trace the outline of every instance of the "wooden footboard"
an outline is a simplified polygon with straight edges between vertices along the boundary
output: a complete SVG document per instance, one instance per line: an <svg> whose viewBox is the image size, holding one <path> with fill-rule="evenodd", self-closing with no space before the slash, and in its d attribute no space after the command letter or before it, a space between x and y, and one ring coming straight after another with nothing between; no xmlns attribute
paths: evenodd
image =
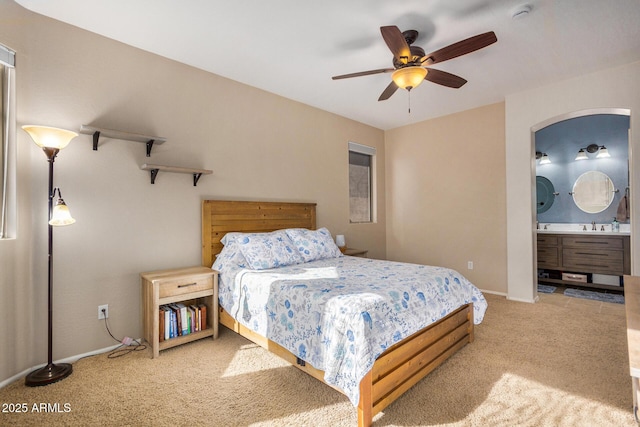
<svg viewBox="0 0 640 427"><path fill-rule="evenodd" d="M373 417L380 412L465 345L474 340L473 305L469 304L460 308L446 317L396 344L385 351L376 361L372 369L362 380L360 386L360 401L358 407L358 426L371 426ZM277 355L320 381L324 382L324 372L308 364L303 362L285 348L245 327L229 315L224 309L220 308L219 323Z"/></svg>
<svg viewBox="0 0 640 427"><path fill-rule="evenodd" d="M358 408L360 426L370 425L373 416L380 412L465 345L474 340L473 305L467 304L444 318L396 344L383 353L376 361L370 373L363 380L360 386L361 399Z"/></svg>

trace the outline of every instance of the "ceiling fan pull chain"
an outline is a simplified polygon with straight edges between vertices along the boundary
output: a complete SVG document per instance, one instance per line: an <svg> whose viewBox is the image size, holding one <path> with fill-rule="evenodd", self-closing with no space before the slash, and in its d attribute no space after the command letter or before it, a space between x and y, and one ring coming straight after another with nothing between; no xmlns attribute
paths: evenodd
<svg viewBox="0 0 640 427"><path fill-rule="evenodd" d="M411 112L411 92L412 91L408 90L408 114L412 113Z"/></svg>

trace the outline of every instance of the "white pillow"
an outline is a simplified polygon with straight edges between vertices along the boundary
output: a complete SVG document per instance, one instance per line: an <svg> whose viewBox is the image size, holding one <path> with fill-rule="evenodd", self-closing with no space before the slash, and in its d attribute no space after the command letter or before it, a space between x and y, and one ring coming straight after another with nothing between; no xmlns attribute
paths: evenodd
<svg viewBox="0 0 640 427"><path fill-rule="evenodd" d="M291 229L287 229L286 232L304 260L306 262L328 258L334 258L342 256L341 251L335 243L328 229L324 227L317 230L310 230L301 228Z"/></svg>
<svg viewBox="0 0 640 427"><path fill-rule="evenodd" d="M298 252L288 236L283 229L269 233L260 233L242 234L235 238L235 242L239 245L241 251L251 269L258 270L267 269L302 263L303 259Z"/></svg>

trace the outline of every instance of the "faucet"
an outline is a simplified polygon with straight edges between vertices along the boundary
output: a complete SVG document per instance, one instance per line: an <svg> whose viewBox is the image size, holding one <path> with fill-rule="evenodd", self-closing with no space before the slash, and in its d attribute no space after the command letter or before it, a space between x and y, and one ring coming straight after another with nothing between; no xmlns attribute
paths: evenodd
<svg viewBox="0 0 640 427"><path fill-rule="evenodd" d="M544 226L544 230L548 230L548 226L550 226L550 224L545 224Z"/></svg>
<svg viewBox="0 0 640 427"><path fill-rule="evenodd" d="M583 231L587 231L586 224L583 224L582 226L583 228L582 229Z"/></svg>
<svg viewBox="0 0 640 427"><path fill-rule="evenodd" d="M604 225L601 225L601 227L600 231L605 231L605 229Z"/></svg>
<svg viewBox="0 0 640 427"><path fill-rule="evenodd" d="M592 221L592 231L596 231L597 230L596 223L595 221Z"/></svg>

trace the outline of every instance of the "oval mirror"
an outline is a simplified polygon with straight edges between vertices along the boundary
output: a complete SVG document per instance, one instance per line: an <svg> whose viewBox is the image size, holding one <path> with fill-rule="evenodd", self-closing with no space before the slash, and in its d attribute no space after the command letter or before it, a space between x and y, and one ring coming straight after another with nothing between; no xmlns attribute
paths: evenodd
<svg viewBox="0 0 640 427"><path fill-rule="evenodd" d="M574 202L578 208L587 213L598 213L603 211L609 207L613 200L614 196L614 188L612 180L604 173L597 171L588 171L579 176L574 184L572 194Z"/></svg>
<svg viewBox="0 0 640 427"><path fill-rule="evenodd" d="M541 213L545 212L549 210L553 204L555 198L554 191L554 187L550 180L545 177L541 176L536 176L536 205L537 213Z"/></svg>

